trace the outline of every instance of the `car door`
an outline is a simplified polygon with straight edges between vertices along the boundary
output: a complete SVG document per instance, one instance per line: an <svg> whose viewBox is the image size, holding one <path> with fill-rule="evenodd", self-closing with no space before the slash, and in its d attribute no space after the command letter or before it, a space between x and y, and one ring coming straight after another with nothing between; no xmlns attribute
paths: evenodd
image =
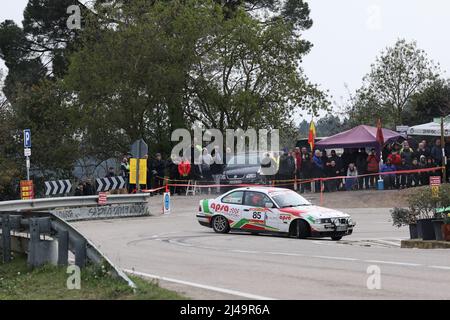
<svg viewBox="0 0 450 320"><path fill-rule="evenodd" d="M246 222L241 228L246 230L265 231L278 231L278 226L277 211L273 210L275 206L272 200L265 194L261 192L255 191L245 191L244 200L242 207L242 215ZM272 204L272 208L265 207L269 204Z"/></svg>
<svg viewBox="0 0 450 320"><path fill-rule="evenodd" d="M235 191L228 194L221 198L220 202L214 203L215 208L215 212L223 215L228 218L231 228L236 228L235 226L243 219L242 215L243 211L242 212L242 207L244 195L244 191Z"/></svg>

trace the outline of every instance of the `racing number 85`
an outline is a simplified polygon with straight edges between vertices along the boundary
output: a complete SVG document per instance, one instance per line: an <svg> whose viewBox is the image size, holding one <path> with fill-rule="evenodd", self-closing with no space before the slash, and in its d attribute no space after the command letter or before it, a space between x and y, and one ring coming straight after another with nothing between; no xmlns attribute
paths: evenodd
<svg viewBox="0 0 450 320"><path fill-rule="evenodd" d="M261 212L253 212L253 219L260 220L261 218Z"/></svg>

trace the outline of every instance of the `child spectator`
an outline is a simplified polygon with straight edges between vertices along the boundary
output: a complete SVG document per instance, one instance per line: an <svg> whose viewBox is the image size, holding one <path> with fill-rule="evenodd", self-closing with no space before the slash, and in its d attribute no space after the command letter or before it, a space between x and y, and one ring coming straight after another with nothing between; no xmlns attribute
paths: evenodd
<svg viewBox="0 0 450 320"><path fill-rule="evenodd" d="M416 187L420 184L419 183L420 178L419 173L415 172L417 173L411 173L410 176L410 182L411 180L410 186L414 185L414 187ZM420 169L419 164L417 158L413 158L413 161L411 166L411 170L416 170Z"/></svg>
<svg viewBox="0 0 450 320"><path fill-rule="evenodd" d="M352 190L354 186L358 175L358 171L354 163L350 163L348 167L347 173L347 177L345 180L345 189L348 191Z"/></svg>
<svg viewBox="0 0 450 320"><path fill-rule="evenodd" d="M399 182L398 187L401 189L408 187L409 187L410 182L409 175L408 173L402 173L398 175L399 177ZM397 170L400 171L405 171L410 170L410 167L406 161L405 157L404 159L403 157L402 160L401 165L397 167Z"/></svg>

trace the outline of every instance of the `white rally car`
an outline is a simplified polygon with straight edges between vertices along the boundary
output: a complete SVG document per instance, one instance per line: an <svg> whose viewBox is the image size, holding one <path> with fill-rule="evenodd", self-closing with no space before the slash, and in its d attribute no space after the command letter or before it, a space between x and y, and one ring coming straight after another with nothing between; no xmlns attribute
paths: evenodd
<svg viewBox="0 0 450 320"><path fill-rule="evenodd" d="M198 220L201 225L212 228L218 233L227 233L232 230L247 231L253 233L283 233L303 239L309 237L330 237L337 242L344 236L352 234L355 224L349 215L338 211L313 205L297 193L288 189L265 187L248 187L235 189L224 194L215 199L201 200L199 206Z"/></svg>

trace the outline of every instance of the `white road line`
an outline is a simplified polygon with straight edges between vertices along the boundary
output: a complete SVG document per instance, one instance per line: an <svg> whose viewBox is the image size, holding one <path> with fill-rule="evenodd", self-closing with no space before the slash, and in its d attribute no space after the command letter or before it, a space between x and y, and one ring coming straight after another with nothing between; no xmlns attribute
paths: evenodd
<svg viewBox="0 0 450 320"><path fill-rule="evenodd" d="M341 257L325 256L310 256L313 258L328 259L332 260L336 260L353 261L358 261L361 259L351 258Z"/></svg>
<svg viewBox="0 0 450 320"><path fill-rule="evenodd" d="M412 266L423 266L420 264L413 263L399 262L386 261L380 260L364 260L364 262L372 263L387 264L395 265Z"/></svg>
<svg viewBox="0 0 450 320"><path fill-rule="evenodd" d="M450 270L450 267L446 266L428 266L431 268L445 270Z"/></svg>
<svg viewBox="0 0 450 320"><path fill-rule="evenodd" d="M258 254L261 252L256 251L240 250L230 250L231 252L242 253Z"/></svg>
<svg viewBox="0 0 450 320"><path fill-rule="evenodd" d="M180 284L199 288L226 294L237 296L254 300L275 300L277 299L256 295L252 294L234 290L227 289L206 285L196 283L180 280L154 275L136 271L126 269L125 272L131 274L143 277L164 281L176 283Z"/></svg>
<svg viewBox="0 0 450 320"><path fill-rule="evenodd" d="M291 253L275 252L264 252L265 254L276 255L292 256L305 257L305 255L301 254Z"/></svg>

